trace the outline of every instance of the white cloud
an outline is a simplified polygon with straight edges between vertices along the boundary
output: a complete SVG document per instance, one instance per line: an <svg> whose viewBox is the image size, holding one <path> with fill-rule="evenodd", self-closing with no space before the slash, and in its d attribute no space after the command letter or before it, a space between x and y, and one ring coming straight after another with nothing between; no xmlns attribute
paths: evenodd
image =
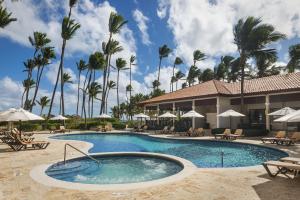
<svg viewBox="0 0 300 200"><path fill-rule="evenodd" d="M136 22L139 29L142 35L142 43L146 45L150 45L151 43L149 39L149 35L147 31L148 29L147 23L149 20L149 18L144 15L140 10L137 9L133 11L133 17Z"/></svg>
<svg viewBox="0 0 300 200"><path fill-rule="evenodd" d="M16 82L9 77L5 77L0 80L0 91L1 89L0 97L0 102L1 102L0 106L0 110L4 110L13 107L20 107L21 103L21 99L23 91L22 83L20 83Z"/></svg>
<svg viewBox="0 0 300 200"><path fill-rule="evenodd" d="M275 1L271 0L254 0L250 1L230 0L219 0L214 2L213 4L206 0L160 0L157 13L160 18L166 18L168 25L174 36L174 40L176 47L175 51L177 56L180 56L184 58L186 62L190 63L192 59L192 54L195 49L199 49L210 56L219 56L236 52L236 47L233 43L233 26L239 18L244 18L248 16L262 17L263 22L273 24L278 31L286 34L290 38L300 36L300 10L299 12L300 1L296 0L292 0L288 1L282 0Z"/></svg>

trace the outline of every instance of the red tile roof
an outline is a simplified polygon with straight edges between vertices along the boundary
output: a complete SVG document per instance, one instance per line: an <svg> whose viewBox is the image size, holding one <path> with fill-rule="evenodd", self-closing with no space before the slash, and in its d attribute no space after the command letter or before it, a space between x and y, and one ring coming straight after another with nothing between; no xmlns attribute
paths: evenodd
<svg viewBox="0 0 300 200"><path fill-rule="evenodd" d="M223 82L223 81L212 80L206 82L195 85L187 88L181 89L171 93L169 93L141 102L141 104L148 104L164 102L186 99L191 99L212 96L224 95L231 96L235 96L240 94L240 82L230 83ZM246 95L251 95L263 93L269 93L291 91L300 90L300 72L296 73L291 73L283 75L278 75L260 78L248 80L245 80L244 89Z"/></svg>

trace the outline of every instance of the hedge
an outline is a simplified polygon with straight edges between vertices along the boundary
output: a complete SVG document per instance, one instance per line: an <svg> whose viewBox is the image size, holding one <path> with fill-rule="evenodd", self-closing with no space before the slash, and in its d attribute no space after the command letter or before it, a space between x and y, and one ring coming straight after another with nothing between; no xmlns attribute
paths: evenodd
<svg viewBox="0 0 300 200"><path fill-rule="evenodd" d="M247 137L252 137L263 136L267 135L269 131L265 129L252 129L254 128L250 129L251 128L247 129L243 129L243 135ZM211 132L213 135L218 134L222 134L224 132L225 128L215 128L214 130L213 128ZM233 128L232 133L235 131Z"/></svg>

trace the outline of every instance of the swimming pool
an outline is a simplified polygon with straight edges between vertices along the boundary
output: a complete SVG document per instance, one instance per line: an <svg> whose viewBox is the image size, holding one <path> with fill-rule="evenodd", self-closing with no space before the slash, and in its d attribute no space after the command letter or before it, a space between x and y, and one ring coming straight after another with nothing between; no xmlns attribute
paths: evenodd
<svg viewBox="0 0 300 200"><path fill-rule="evenodd" d="M132 183L145 182L163 178L179 173L183 169L183 165L179 162L168 158L151 155L140 155L127 154L123 155L93 155L94 158L100 161L100 164L86 157L82 157L68 160L66 164L63 162L59 162L52 165L44 172L51 177L59 180L78 183L91 184L115 184Z"/></svg>
<svg viewBox="0 0 300 200"><path fill-rule="evenodd" d="M104 134L98 133L85 133L83 134L71 134L54 136L50 137L54 139L71 140L77 140L89 142L94 145L89 151L89 153L108 152L152 152L172 155L186 159L194 163L197 167L204 168L217 168L222 167L222 161L221 154L223 151L223 167L242 167L258 165L268 160L276 160L289 155L282 151L275 149L256 145L232 142L209 140L191 140L156 138L147 135L123 133L111 133L113 134L105 133Z"/></svg>

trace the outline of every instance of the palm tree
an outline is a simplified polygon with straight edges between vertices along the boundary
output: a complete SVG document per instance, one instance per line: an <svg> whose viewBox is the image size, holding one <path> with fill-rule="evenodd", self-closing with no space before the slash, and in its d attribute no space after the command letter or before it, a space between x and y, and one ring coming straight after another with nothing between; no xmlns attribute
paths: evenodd
<svg viewBox="0 0 300 200"><path fill-rule="evenodd" d="M163 46L159 47L159 60L158 73L157 80L159 83L160 79L160 75L161 63L163 58L168 57L168 56L172 51L165 43ZM158 88L159 84L158 86L157 84L157 90Z"/></svg>
<svg viewBox="0 0 300 200"><path fill-rule="evenodd" d="M221 59L220 63L215 69L215 76L217 80L226 79L228 79L229 70L231 62L235 59L231 56L222 56Z"/></svg>
<svg viewBox="0 0 300 200"><path fill-rule="evenodd" d="M62 110L62 115L64 115L64 103L63 84L63 76L64 72L63 71L64 61L64 57L65 49L67 42L67 40L69 40L74 36L76 31L80 28L80 24L76 23L75 22L71 17L72 8L74 7L77 1L78 0L70 0L69 3L69 12L68 17L64 17L62 24L62 27L61 36L63 40L62 44L60 62L58 71L55 85L53 91L51 99L50 107L49 109L48 116L49 118L51 113L57 86L58 85L59 77L61 78L61 92Z"/></svg>
<svg viewBox="0 0 300 200"><path fill-rule="evenodd" d="M201 76L201 80L204 82L211 80L213 80L215 75L213 70L209 68L208 68L204 70L203 71Z"/></svg>
<svg viewBox="0 0 300 200"><path fill-rule="evenodd" d="M114 81L110 80L107 85L108 89L107 92L106 100L105 101L106 103L105 108L106 113L107 111L107 101L109 94L110 90L112 89L116 89L116 83Z"/></svg>
<svg viewBox="0 0 300 200"><path fill-rule="evenodd" d="M32 103L30 107L30 111L32 111L34 104L35 100L37 96L40 84L41 79L45 66L51 63L51 59L53 59L57 56L55 56L54 48L52 47L45 47L41 49L41 57L39 53L39 55L35 57L35 63L38 69L37 71L36 78L36 85L33 98Z"/></svg>
<svg viewBox="0 0 300 200"><path fill-rule="evenodd" d="M29 59L25 62L23 62L24 66L25 66L25 70L23 71L27 72L27 79L26 79L27 81L32 80L33 82L32 78L32 74L33 70L34 69L36 65L35 66L35 61L33 59ZM29 107L27 107L29 101L28 100L29 96L29 92L31 88L32 88L34 87L30 87L26 90L24 90L25 94L25 102L27 102L27 105L23 104L23 108L25 109L29 109ZM23 103L23 100L22 101Z"/></svg>
<svg viewBox="0 0 300 200"><path fill-rule="evenodd" d="M194 85L195 79L196 78L201 74L201 70L199 69L194 65L192 65L189 70L187 78L187 82L190 87L193 83Z"/></svg>
<svg viewBox="0 0 300 200"><path fill-rule="evenodd" d="M134 61L136 60L136 57L132 55L130 58L130 63L129 61L130 66L129 64L130 76L130 83L129 83L131 90L129 90L129 96L131 99L132 93L132 88L133 90L132 85L132 70L131 72L132 68L132 65L135 65Z"/></svg>
<svg viewBox="0 0 300 200"><path fill-rule="evenodd" d="M82 70L83 72L86 68L87 70L88 64L86 64L84 60L80 59L82 60L78 60L80 61L76 63L77 68L78 72L78 78L77 93L77 99L76 114L78 117L79 104L80 88L81 74Z"/></svg>
<svg viewBox="0 0 300 200"><path fill-rule="evenodd" d="M108 90L109 76L110 67L111 61L111 56L114 52L121 51L121 48L115 48L119 45L113 45L112 37L115 33L116 34L120 33L121 29L127 22L122 16L116 13L112 12L111 12L108 25L109 31L109 38L107 43L103 43L102 46L103 51L106 56L106 63L103 74L103 88L101 105L100 109L100 113L101 115L104 111L106 103L106 98ZM115 46L114 48L112 47Z"/></svg>
<svg viewBox="0 0 300 200"><path fill-rule="evenodd" d="M95 74L96 70L104 70L105 60L103 53L99 52L95 52L95 53L90 55L89 57L88 70L86 74L86 76L83 87L84 89L83 88L82 106L82 111L84 114L85 120L86 118L85 101L86 95L90 86L91 81L92 82L95 82ZM89 109L88 112L90 116L90 106L88 106ZM90 102L91 98L89 95L89 101L87 102Z"/></svg>
<svg viewBox="0 0 300 200"><path fill-rule="evenodd" d="M244 86L245 66L248 58L252 57L257 54L266 54L264 55L272 54L276 54L276 49L266 49L267 46L272 43L285 38L285 35L281 33L275 31L275 29L272 25L268 24L262 24L261 18L249 17L245 20L241 18L234 27L234 42L237 46L238 50L240 56L239 69L241 69L241 112L244 113Z"/></svg>
<svg viewBox="0 0 300 200"><path fill-rule="evenodd" d="M10 24L11 22L16 21L18 20L15 18L11 18L12 13L9 13L6 8L2 7L2 1L0 1L0 28L3 28Z"/></svg>
<svg viewBox="0 0 300 200"><path fill-rule="evenodd" d="M296 69L300 69L300 44L295 44L297 45L293 45L289 47L289 54L290 60L287 65L286 68L286 69L289 73L293 73Z"/></svg>
<svg viewBox="0 0 300 200"><path fill-rule="evenodd" d="M62 29L61 35L63 39L61 54L59 67L57 75L56 81L52 95L50 106L48 114L48 118L50 116L55 95L57 86L58 85L59 77L61 77L61 107L62 115L64 115L64 100L63 81L63 74L64 74L63 70L64 56L67 40L69 40L73 37L75 33L80 27L80 25L74 21L74 20L67 17L63 18Z"/></svg>
<svg viewBox="0 0 300 200"><path fill-rule="evenodd" d="M64 87L66 83L73 83L72 78L68 73L64 73L62 77L63 77L62 79L62 83L63 87ZM60 108L59 112L62 116L63 115L62 111L63 103L63 99L60 99Z"/></svg>
<svg viewBox="0 0 300 200"><path fill-rule="evenodd" d="M179 69L179 71L177 71L175 75L176 85L176 91L178 87L178 81L182 79L185 75L186 74L182 73Z"/></svg>
<svg viewBox="0 0 300 200"><path fill-rule="evenodd" d="M33 37L29 36L29 41L31 45L35 48L34 56L35 56L37 52L43 48L51 42L52 41L48 38L46 33L36 32L34 32L33 35Z"/></svg>
<svg viewBox="0 0 300 200"><path fill-rule="evenodd" d="M173 83L176 82L175 73L175 69L176 65L179 65L183 63L182 59L180 57L176 57L173 65L173 71L171 79L171 90L173 93Z"/></svg>
<svg viewBox="0 0 300 200"><path fill-rule="evenodd" d="M21 103L21 107L26 108L27 108L27 107L29 100L27 95L25 101L27 103L24 103L24 96L25 94L28 95L28 91L35 86L35 81L33 79L29 78L28 78L26 79L22 82L22 84L24 88L24 90L22 96Z"/></svg>
<svg viewBox="0 0 300 200"><path fill-rule="evenodd" d="M92 82L89 87L88 92L90 98L89 99L90 102L91 100L91 112L90 116L92 119L93 115L94 101L94 99L98 97L96 96L102 92L102 88L100 84L96 82ZM89 101L89 106L90 104L90 103ZM90 111L90 108L89 109Z"/></svg>
<svg viewBox="0 0 300 200"><path fill-rule="evenodd" d="M196 66L196 62L199 61L205 60L206 58L205 54L203 53L199 50L195 50L193 53L193 66Z"/></svg>
<svg viewBox="0 0 300 200"><path fill-rule="evenodd" d="M50 101L50 99L46 96L42 96L44 97L41 97L39 101L37 99L36 103L41 106L40 115L41 117L42 115L42 114L44 107L48 106Z"/></svg>
<svg viewBox="0 0 300 200"><path fill-rule="evenodd" d="M117 77L117 101L118 109L120 110L119 94L119 75L121 70L126 70L129 68L126 68L126 60L122 59L123 58L118 58L116 61ZM118 118L120 117L119 115Z"/></svg>
<svg viewBox="0 0 300 200"><path fill-rule="evenodd" d="M158 80L154 80L152 83L153 90L154 90L159 87L160 83Z"/></svg>
<svg viewBox="0 0 300 200"><path fill-rule="evenodd" d="M272 55L269 57L264 56L266 55L257 55L255 56L255 60L257 71L257 76L255 76L259 78L274 75L276 75L280 73L281 67L278 67L274 65L277 59L276 55Z"/></svg>

